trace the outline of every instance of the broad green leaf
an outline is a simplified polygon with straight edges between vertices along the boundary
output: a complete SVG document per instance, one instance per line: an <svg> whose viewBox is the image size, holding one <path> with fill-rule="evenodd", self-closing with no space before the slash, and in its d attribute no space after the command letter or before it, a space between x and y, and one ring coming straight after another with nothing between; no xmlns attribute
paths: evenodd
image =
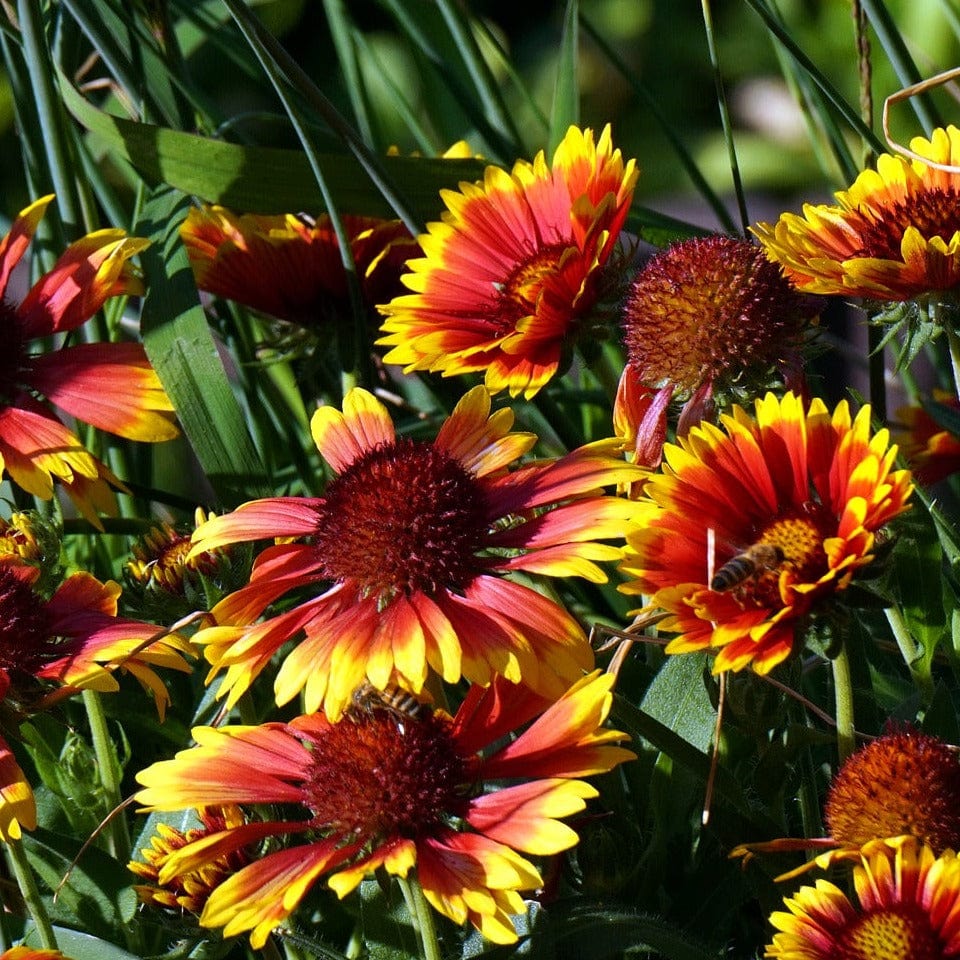
<svg viewBox="0 0 960 960"><path fill-rule="evenodd" d="M207 202L216 202L241 212L272 213L321 210L322 199L319 188L304 152L289 149L243 146L113 116L88 103L61 74L60 87L66 105L77 121L104 143L111 153L131 164L151 186L166 184ZM481 180L485 163L472 159L450 159L390 156L382 158L383 165L402 189L414 213L422 221L436 219L442 207L438 192L443 188L455 188L459 182ZM359 166L357 160L347 154L320 154L327 184L339 208L357 214L392 218L393 210Z"/></svg>
<svg viewBox="0 0 960 960"><path fill-rule="evenodd" d="M55 926L54 931L58 946L62 953L71 960L140 960L137 956L111 942L77 930ZM29 925L23 944L36 948L40 948L40 938Z"/></svg>
<svg viewBox="0 0 960 960"><path fill-rule="evenodd" d="M43 898L52 921L82 928L95 935L114 938L124 924L132 919L136 910L137 898L124 865L94 846L88 846L81 854L82 840L53 833L41 827L29 834L24 834L23 843L33 869L50 891L59 891L54 900L52 894Z"/></svg>
<svg viewBox="0 0 960 960"><path fill-rule="evenodd" d="M551 154L562 141L570 125L579 125L580 120L579 99L579 74L578 70L579 54L579 0L568 0L564 20L563 32L557 64L557 69L550 123L550 150Z"/></svg>
<svg viewBox="0 0 960 960"><path fill-rule="evenodd" d="M153 240L153 244L141 256L148 289L143 308L141 324L144 346L179 415L184 431L215 489L226 502L267 492L265 470L247 428L244 415L234 396L199 302L187 255L180 240L179 230L190 202L175 190L163 189L155 192L145 205L136 232Z"/></svg>

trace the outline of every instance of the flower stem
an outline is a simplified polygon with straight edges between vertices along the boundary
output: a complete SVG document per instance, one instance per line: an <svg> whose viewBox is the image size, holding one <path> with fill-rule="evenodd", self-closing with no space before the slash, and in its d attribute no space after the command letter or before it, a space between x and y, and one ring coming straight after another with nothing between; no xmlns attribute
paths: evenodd
<svg viewBox="0 0 960 960"><path fill-rule="evenodd" d="M413 920L421 939L423 960L441 960L441 955L437 938L435 922L431 908L425 897L417 876L398 879Z"/></svg>
<svg viewBox="0 0 960 960"><path fill-rule="evenodd" d="M105 716L99 694L92 690L82 690L82 697L90 727L93 748L98 765L100 780L108 807L111 810L120 805L120 771L113 744L110 737ZM121 815L111 818L105 829L111 854L125 864L131 857L131 842L125 817Z"/></svg>
<svg viewBox="0 0 960 960"><path fill-rule="evenodd" d="M920 656L920 651L911 634L900 610L895 607L885 608L885 614L892 633L905 663L909 670L914 681L920 689L921 696L926 705L931 702L933 694L932 679L929 675L925 676L913 666Z"/></svg>
<svg viewBox="0 0 960 960"><path fill-rule="evenodd" d="M949 321L942 324L946 333L956 393L960 398L960 339L953 327Z"/></svg>
<svg viewBox="0 0 960 960"><path fill-rule="evenodd" d="M831 661L834 686L838 752L840 764L855 751L855 733L852 680L849 657L846 646L842 645L839 654Z"/></svg>
<svg viewBox="0 0 960 960"><path fill-rule="evenodd" d="M37 930L43 949L56 950L58 946L51 922L44 906L31 867L20 839L9 839L5 845L7 860L28 910Z"/></svg>

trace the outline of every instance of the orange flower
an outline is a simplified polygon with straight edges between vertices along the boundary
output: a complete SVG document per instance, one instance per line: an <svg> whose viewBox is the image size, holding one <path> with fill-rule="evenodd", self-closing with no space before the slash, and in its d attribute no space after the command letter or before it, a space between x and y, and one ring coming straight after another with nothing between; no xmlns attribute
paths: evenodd
<svg viewBox="0 0 960 960"><path fill-rule="evenodd" d="M814 868L826 869L837 862L861 859L883 845L895 845L901 836L912 836L930 848L935 855L960 848L960 763L954 749L938 738L910 729L887 732L849 756L831 780L823 815L829 836L814 838L785 838L739 845L729 855L749 859L756 854L809 850L823 850L814 859L774 878L781 882Z"/></svg>
<svg viewBox="0 0 960 960"><path fill-rule="evenodd" d="M21 946L17 946L4 951L0 956L0 960L69 960L71 959L58 950Z"/></svg>
<svg viewBox="0 0 960 960"><path fill-rule="evenodd" d="M623 570L636 579L622 586L625 592L651 595L647 611L667 612L660 629L677 634L665 649L670 653L715 649L714 673L752 665L759 673L766 673L792 653L797 631L817 603L846 588L853 576L873 559L875 535L882 526L905 509L912 489L908 472L891 470L896 452L885 429L870 436L869 408L864 407L852 422L846 401L839 404L831 417L823 403L815 399L807 410L800 399L788 393L781 401L771 394L756 402L756 419L737 406L722 421L723 429L702 422L676 445L666 444L664 471L648 477L636 509L640 531L629 535Z"/></svg>
<svg viewBox="0 0 960 960"><path fill-rule="evenodd" d="M627 447L636 451L638 463L657 467L666 430L667 404L674 399L684 401L679 430L681 434L705 416L717 394L738 396L753 395L772 384L776 376L796 380L803 341L820 307L818 299L795 292L778 266L768 261L760 247L744 239L718 235L681 241L654 255L633 281L624 304L622 324L627 363L619 385L613 420Z"/></svg>
<svg viewBox="0 0 960 960"><path fill-rule="evenodd" d="M234 805L216 805L198 810L196 814L202 826L183 832L163 823L157 824L157 832L150 838L150 846L141 850L143 861L131 861L127 869L149 883L136 885L134 889L143 903L176 911L186 910L197 916L201 914L211 893L223 882L250 862L252 857L242 848L232 850L223 856L209 861L196 870L172 877L165 883L160 883L160 872L174 852L207 836L243 826L246 822L243 812Z"/></svg>
<svg viewBox="0 0 960 960"><path fill-rule="evenodd" d="M191 669L181 656L192 651L190 645L176 635L162 635L162 630L153 624L117 617L118 584L112 582L102 583L88 573L77 573L67 578L48 601L34 590L40 572L31 566L2 564L0 568L0 694L30 706L44 682L53 681L70 690L87 689L111 692L119 688L114 673L117 669L133 674L154 697L162 717L170 696L154 668L158 666L187 672Z"/></svg>
<svg viewBox="0 0 960 960"><path fill-rule="evenodd" d="M293 214L270 216L250 214L238 215L216 205L190 209L180 232L191 262L198 288L298 325L315 328L350 311L347 281L335 233L326 214L315 219ZM400 221L347 215L343 219L366 303L370 307L399 290L398 276L407 258L420 252L414 240Z"/></svg>
<svg viewBox="0 0 960 960"><path fill-rule="evenodd" d="M310 712L322 705L332 720L340 716L357 687L367 681L380 690L393 683L419 693L431 668L451 683L463 678L486 684L496 672L552 696L593 663L582 627L561 606L535 590L501 577L511 571L606 580L596 561L620 558L620 549L595 541L621 537L630 527L631 504L597 492L602 487L636 479L638 469L605 454L603 444L584 447L554 461L507 470L508 465L537 442L532 434L510 432L514 415L506 408L491 414L489 392L477 386L460 401L431 444L397 437L387 409L366 390L349 391L342 411L323 406L314 413L311 431L321 453L337 474L321 498L282 497L254 501L200 526L194 535L194 551L211 550L236 541L272 538L311 538L305 543L283 543L266 549L255 562L250 584L221 601L212 612L217 624L195 634L216 671L227 669L220 691L232 705L285 642L299 640L282 664L274 686L278 704L287 703L303 689ZM318 589L314 596L261 623L253 623L271 603L293 589Z"/></svg>
<svg viewBox="0 0 960 960"><path fill-rule="evenodd" d="M925 485L935 484L946 477L960 471L960 436L941 426L923 406L912 406L899 409L896 417L903 426L897 436L903 454L918 480ZM944 391L934 390L933 407L950 408L943 412L957 416L960 412L960 403L955 396Z"/></svg>
<svg viewBox="0 0 960 960"><path fill-rule="evenodd" d="M99 230L72 244L48 273L41 277L17 306L5 299L11 274L24 255L52 195L38 200L21 212L0 244L0 327L4 332L4 349L0 359L0 478L5 471L13 482L35 496L50 500L56 478L86 517L96 524L95 511L111 506L108 483L118 485L115 477L37 397L42 397L70 415L97 428L130 439L157 442L177 436L172 407L140 344L127 343L82 343L45 353L30 353L31 341L75 330L90 319L109 297L143 292L128 260L147 246L149 241L127 237L122 230Z"/></svg>
<svg viewBox="0 0 960 960"><path fill-rule="evenodd" d="M517 161L511 173L489 165L482 184L461 183L459 192L441 191L448 211L419 238L425 257L408 262L409 271L402 279L414 293L401 296L379 309L387 317L379 344L392 347L383 361L405 365L405 372L428 370L450 375L483 371L488 389L533 397L556 373L580 323L597 302L601 271L614 249L628 212L637 175L634 161L624 162L619 150L613 150L608 126L595 145L592 131L571 127L549 167L542 152L531 162Z"/></svg>
<svg viewBox="0 0 960 960"><path fill-rule="evenodd" d="M634 755L618 745L627 735L601 728L611 705L612 676L595 673L580 680L552 704L497 677L489 688L472 687L455 718L425 708L399 715L390 709L359 710L333 725L321 714L302 715L288 724L194 729L197 746L137 774L143 788L136 797L149 810L170 811L213 803L269 805L278 819L226 828L172 852L160 870L161 883L191 873L236 850L270 840L260 857L212 891L199 922L206 927L223 927L225 936L250 930L252 947L262 948L271 930L284 921L321 875L341 899L377 868L404 877L413 866L430 905L457 923L470 922L492 941L511 944L517 937L509 916L525 911L518 891L535 889L543 883L535 867L523 854L545 856L573 847L578 835L558 819L581 811L597 791L579 778L605 772ZM531 726L500 749L492 746L536 716Z"/></svg>
<svg viewBox="0 0 960 960"><path fill-rule="evenodd" d="M763 956L783 960L935 960L960 955L960 862L951 850L938 857L912 837L902 837L893 849L885 847L863 857L853 873L857 902L853 902L836 885L821 879L813 886L802 887L793 898L784 898L789 912L775 912L769 919L778 932Z"/></svg>
<svg viewBox="0 0 960 960"><path fill-rule="evenodd" d="M837 205L804 205L803 216L785 212L775 226L762 223L753 228L770 258L778 261L797 288L812 293L856 296L878 301L906 301L934 291L954 290L960 282L960 222L956 214L960 170L947 171L917 160L886 154L879 156L876 169L862 172L848 191L836 193ZM960 130L951 126L934 130L929 141L919 137L910 141L912 150L930 162L960 167Z"/></svg>

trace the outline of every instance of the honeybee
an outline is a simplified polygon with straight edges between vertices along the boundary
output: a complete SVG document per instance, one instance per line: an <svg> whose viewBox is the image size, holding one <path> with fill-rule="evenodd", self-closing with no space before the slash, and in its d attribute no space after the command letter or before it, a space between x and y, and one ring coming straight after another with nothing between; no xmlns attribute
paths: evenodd
<svg viewBox="0 0 960 960"><path fill-rule="evenodd" d="M372 716L378 712L387 713L393 717L398 726L402 729L404 720L420 720L429 706L399 686L389 685L382 690L365 681L353 694L350 706L346 714L355 721L363 715Z"/></svg>
<svg viewBox="0 0 960 960"><path fill-rule="evenodd" d="M785 558L784 551L777 545L761 542L750 546L730 559L717 570L710 583L711 589L718 592L726 592L741 586L750 579L758 576L767 571L775 571L783 562Z"/></svg>

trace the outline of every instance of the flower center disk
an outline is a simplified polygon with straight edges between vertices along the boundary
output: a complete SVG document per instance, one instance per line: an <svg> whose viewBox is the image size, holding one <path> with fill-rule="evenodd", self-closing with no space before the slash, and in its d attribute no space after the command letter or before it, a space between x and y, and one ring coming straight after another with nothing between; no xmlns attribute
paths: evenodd
<svg viewBox="0 0 960 960"><path fill-rule="evenodd" d="M30 586L6 568L0 567L0 669L10 675L33 672L41 667L53 653L56 647L55 640L50 637L48 618L41 599Z"/></svg>
<svg viewBox="0 0 960 960"><path fill-rule="evenodd" d="M891 906L868 914L846 929L840 939L837 960L937 960L944 956L939 939L931 929L929 920L925 911L915 905L903 904L895 907Z"/></svg>
<svg viewBox="0 0 960 960"><path fill-rule="evenodd" d="M304 805L313 813L316 826L365 840L393 836L415 839L433 832L448 819L464 815L469 798L463 787L466 779L466 760L456 751L446 723L433 716L400 719L388 711L375 711L339 721L312 744L312 771L304 787Z"/></svg>
<svg viewBox="0 0 960 960"><path fill-rule="evenodd" d="M535 314L548 277L558 272L564 251L571 249L567 244L555 243L539 248L526 259L520 262L504 282L496 285L498 293L490 318L502 335L509 334L515 330L517 322L525 317Z"/></svg>
<svg viewBox="0 0 960 960"><path fill-rule="evenodd" d="M431 445L403 439L381 445L363 455L329 484L315 542L330 579L355 579L365 593L388 601L400 592L410 595L419 592L431 595L443 590L461 590L476 577L479 567L476 555L487 527L485 496L477 478L446 452Z"/></svg>
<svg viewBox="0 0 960 960"><path fill-rule="evenodd" d="M860 229L861 246L854 256L882 259L901 260L901 242L907 226L914 226L926 240L939 235L948 245L954 234L960 230L960 199L956 189L932 189L912 198L907 202L894 204L884 210L882 217L875 219L869 217Z"/></svg>

